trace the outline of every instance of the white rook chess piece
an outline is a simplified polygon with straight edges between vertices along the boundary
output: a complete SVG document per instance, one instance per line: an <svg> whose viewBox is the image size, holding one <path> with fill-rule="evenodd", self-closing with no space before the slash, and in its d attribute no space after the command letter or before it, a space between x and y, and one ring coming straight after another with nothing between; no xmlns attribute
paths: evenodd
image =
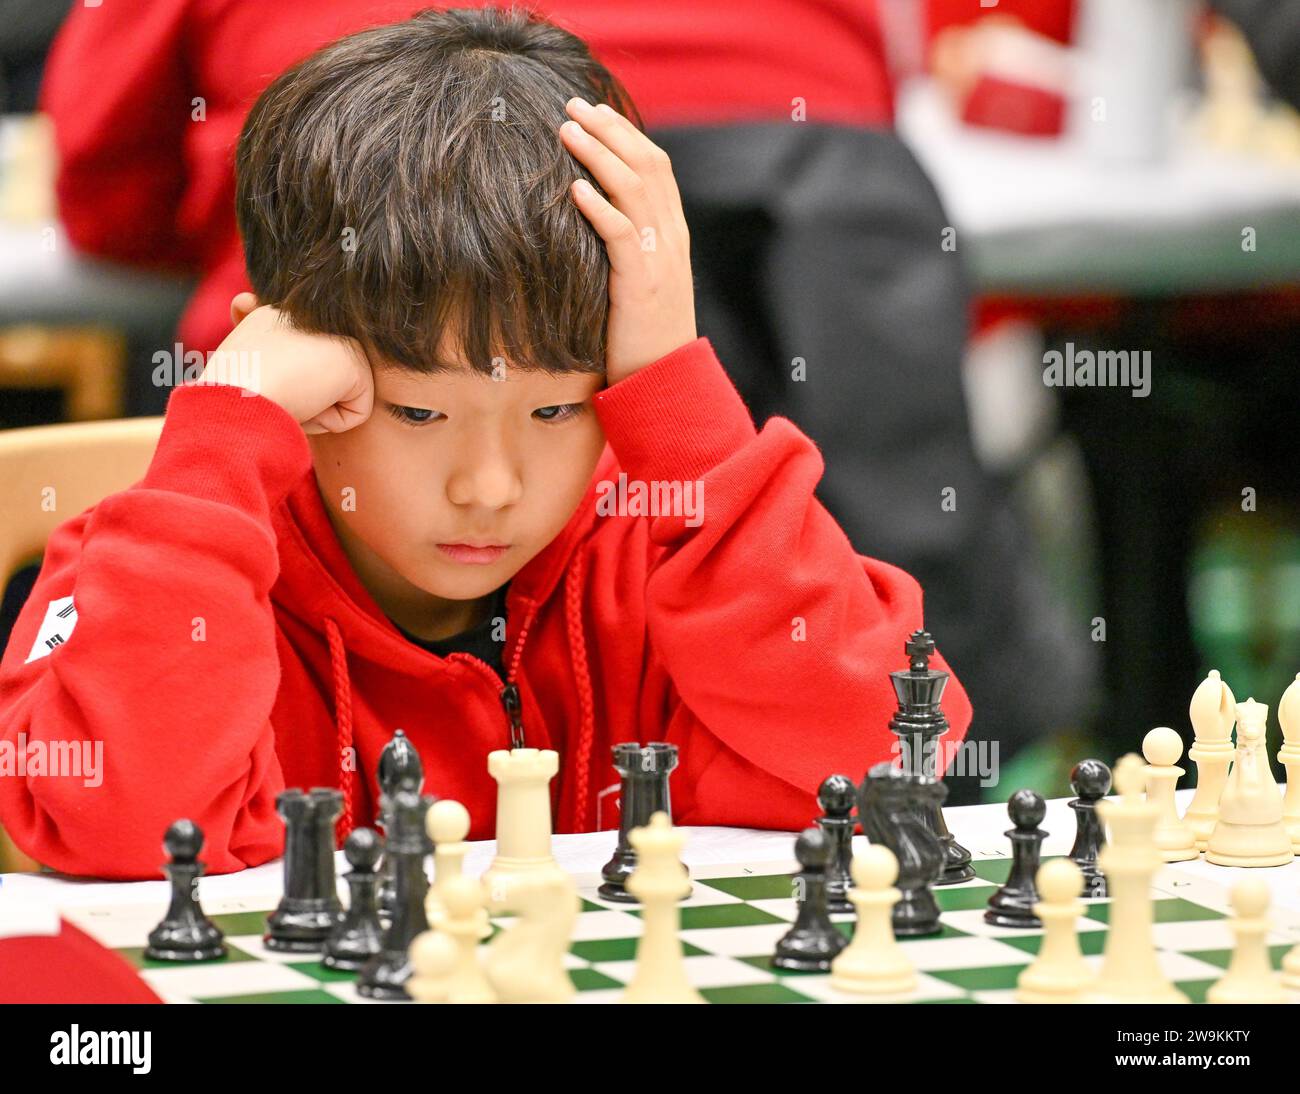
<svg viewBox="0 0 1300 1094"><path fill-rule="evenodd" d="M1076 1003L1084 988L1095 978L1080 952L1076 922L1085 908L1078 898L1083 889L1083 874L1077 865L1067 858L1044 861L1037 874L1037 888L1041 899L1034 904L1033 911L1043 923L1044 935L1037 959L1019 975L1016 1001L1030 1003Z"/></svg>
<svg viewBox="0 0 1300 1094"><path fill-rule="evenodd" d="M1282 796L1272 773L1265 744L1267 706L1248 699L1237 707L1237 756L1220 802L1219 818L1211 835L1206 854L1207 861L1218 865L1244 867L1268 867L1288 864L1293 858L1291 838L1283 822Z"/></svg>
<svg viewBox="0 0 1300 1094"><path fill-rule="evenodd" d="M1300 851L1300 672L1281 697L1278 708L1278 717L1284 741L1277 756L1278 761L1284 765L1286 772L1286 791L1284 801L1284 821L1292 841L1293 850Z"/></svg>
<svg viewBox="0 0 1300 1094"><path fill-rule="evenodd" d="M1194 832L1178 815L1175 794L1177 783L1185 771L1176 764L1183 751L1182 741L1177 732L1169 727L1156 727L1145 735L1142 748L1143 754L1149 765L1146 772L1147 800L1160 810L1153 840L1166 863L1190 860L1198 857Z"/></svg>
<svg viewBox="0 0 1300 1094"><path fill-rule="evenodd" d="M1289 999L1280 979L1271 966L1267 940L1269 925L1267 914L1270 898L1269 888L1261 878L1253 877L1239 883L1232 889L1232 903L1235 914L1230 925L1236 940L1231 960L1225 975L1208 989L1206 1001L1213 1004L1246 1004L1285 1003Z"/></svg>
<svg viewBox="0 0 1300 1094"><path fill-rule="evenodd" d="M1135 754L1127 754L1117 763L1113 779L1120 798L1097 803L1097 809L1110 834L1098 860L1112 898L1109 908L1109 924L1100 974L1080 998L1083 1003L1186 1003L1189 999L1169 982L1159 965L1153 937L1153 902L1149 884L1163 862L1152 838L1159 820L1159 809L1143 797L1147 768Z"/></svg>
<svg viewBox="0 0 1300 1094"><path fill-rule="evenodd" d="M689 876L678 857L685 837L673 828L666 812L653 813L649 825L631 830L628 837L637 855L636 865L625 887L641 903L644 928L637 946L635 972L621 1000L626 1003L704 1003L687 976L681 944L678 936L679 920L677 902L690 892Z"/></svg>
<svg viewBox="0 0 1300 1094"><path fill-rule="evenodd" d="M898 876L898 861L891 850L883 845L871 844L855 855L851 863L851 872L854 885L847 894L857 910L857 922L851 942L832 960L830 984L833 988L850 994L889 994L909 992L916 987L915 971L895 938L891 921L892 909L902 894L893 886Z"/></svg>
<svg viewBox="0 0 1300 1094"><path fill-rule="evenodd" d="M1188 712L1196 736L1187 756L1197 765L1197 784L1194 796L1184 816L1184 822L1193 830L1198 851L1204 851L1218 816L1219 802L1234 754L1231 732L1236 718L1236 701L1231 689L1221 678L1218 670L1211 670L1206 679L1196 688Z"/></svg>
<svg viewBox="0 0 1300 1094"><path fill-rule="evenodd" d="M426 816L426 831L434 845L434 881L425 898L426 918L431 926L436 926L443 915L440 893L450 879L463 875L463 862L470 846L464 841L470 829L470 815L462 803L449 799L443 799L433 803Z"/></svg>
<svg viewBox="0 0 1300 1094"><path fill-rule="evenodd" d="M496 824L497 853L482 878L491 906L503 906L509 903L509 887L513 880L524 875L555 877L563 874L553 856L549 782L558 771L558 753L552 750L515 749L492 751L488 757L488 771L498 784Z"/></svg>

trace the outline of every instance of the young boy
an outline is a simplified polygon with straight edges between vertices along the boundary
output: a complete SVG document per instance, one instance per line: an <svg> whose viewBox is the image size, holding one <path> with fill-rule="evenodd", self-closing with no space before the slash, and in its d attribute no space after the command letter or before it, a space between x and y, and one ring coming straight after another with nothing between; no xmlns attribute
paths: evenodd
<svg viewBox="0 0 1300 1094"><path fill-rule="evenodd" d="M892 753L890 669L901 667L904 638L922 622L920 587L899 569L859 556L813 494L823 468L816 446L784 418L756 427L695 322L687 229L668 159L639 129L625 91L574 36L521 12L439 10L338 41L278 78L257 101L239 141L237 203L253 294L233 300L235 327L198 382L173 392L158 448L144 480L57 528L0 669L0 731L14 747L103 746L99 776L59 772L0 777L0 821L21 849L57 870L117 878L156 877L164 829L183 815L203 828L211 873L262 863L283 852L275 796L287 786L339 786L346 800L338 837L375 819L374 765L398 727L422 755L428 791L465 803L475 839L493 835L495 792L486 753L511 746L559 750L552 800L557 832L616 826L611 744L666 739L682 753L671 787L676 822L799 829L813 820L818 783L837 770L855 777ZM955 740L966 731L970 704L955 681L944 696Z"/></svg>

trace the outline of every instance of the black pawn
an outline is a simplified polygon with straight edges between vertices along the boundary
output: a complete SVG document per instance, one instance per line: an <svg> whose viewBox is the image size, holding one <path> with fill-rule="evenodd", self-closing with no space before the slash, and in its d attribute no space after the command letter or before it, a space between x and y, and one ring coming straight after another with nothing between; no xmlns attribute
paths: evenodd
<svg viewBox="0 0 1300 1094"><path fill-rule="evenodd" d="M376 868L383 850L382 840L372 828L356 828L345 841L344 854L351 868L345 878L349 891L349 908L325 943L322 964L329 968L355 972L381 950L383 927L378 916L377 897L378 876Z"/></svg>
<svg viewBox="0 0 1300 1094"><path fill-rule="evenodd" d="M637 856L629 837L633 829L648 825L654 813L662 811L672 817L668 777L678 764L678 750L676 746L661 742L649 742L645 746L632 742L613 746L613 765L620 775L620 825L617 845L613 855L602 869L602 882L597 894L603 899L615 902L636 903L638 899L626 890L626 882L636 866Z"/></svg>
<svg viewBox="0 0 1300 1094"><path fill-rule="evenodd" d="M381 751L377 769L377 780L379 788L379 809L377 823L386 838L391 831L393 803L396 794L403 791L421 794L424 782L423 766L418 752L400 727ZM383 862L378 894L380 916L386 921L391 917L395 896L394 864L386 857Z"/></svg>
<svg viewBox="0 0 1300 1094"><path fill-rule="evenodd" d="M285 789L277 799L277 810L287 825L284 865L284 892L280 904L268 918L264 944L268 949L279 952L304 953L319 952L343 913L337 892L334 860L336 820L342 810L343 794L337 789L314 788L305 794L301 789Z"/></svg>
<svg viewBox="0 0 1300 1094"><path fill-rule="evenodd" d="M786 970L813 972L828 972L832 961L847 943L847 938L832 923L826 906L826 874L833 855L833 847L821 829L813 827L804 830L796 841L795 856L801 868L794 881L798 903L798 913L794 926L778 941L772 961L773 967Z"/></svg>
<svg viewBox="0 0 1300 1094"><path fill-rule="evenodd" d="M831 844L832 854L826 879L827 907L830 913L853 913L854 906L847 896L852 884L851 872L852 852L851 840L856 821L852 815L856 798L856 786L848 776L835 774L824 779L818 793L818 802L824 814L816 822Z"/></svg>
<svg viewBox="0 0 1300 1094"><path fill-rule="evenodd" d="M941 932L940 910L931 888L944 870L945 854L942 843L927 823L926 813L946 797L947 787L929 776L909 774L884 760L869 770L859 790L859 819L870 842L890 848L898 861L899 873L895 885L901 896L894 906L891 918L894 934L901 938L933 935Z"/></svg>
<svg viewBox="0 0 1300 1094"><path fill-rule="evenodd" d="M165 834L164 848L169 860L162 868L171 885L171 899L166 915L157 927L149 934L144 956L149 960L173 962L201 962L225 957L227 952L223 942L223 934L205 915L198 901L197 879L204 873L204 866L196 860L205 839L200 829L189 819L181 819L172 824Z"/></svg>
<svg viewBox="0 0 1300 1094"><path fill-rule="evenodd" d="M1083 897L1095 898L1108 896L1106 880L1098 865L1098 855L1105 843L1104 827L1096 810L1096 803L1109 793L1112 781L1112 772L1101 760L1085 759L1076 765L1071 772L1070 779L1071 788L1077 797L1068 803L1076 817L1076 838L1068 857L1079 867L1084 877Z"/></svg>
<svg viewBox="0 0 1300 1094"><path fill-rule="evenodd" d="M1031 790L1023 789L1014 793L1009 800L1008 812L1014 828L1004 833L1012 843L1012 864L1007 882L991 897L983 918L990 924L1010 928L1038 928L1042 925L1032 907L1039 899L1035 878L1039 869L1042 843L1048 833L1037 827L1045 817L1046 807L1043 798Z"/></svg>
<svg viewBox="0 0 1300 1094"><path fill-rule="evenodd" d="M385 843L385 857L394 864L395 894L392 918L383 937L381 950L361 970L357 983L357 992L368 999L410 1000L405 985L413 972L408 949L416 936L429 929L425 909L429 882L424 870L424 859L434 848L426 830L427 813L435 800L430 796L422 797L411 791L400 791L394 796L391 813L392 829Z"/></svg>

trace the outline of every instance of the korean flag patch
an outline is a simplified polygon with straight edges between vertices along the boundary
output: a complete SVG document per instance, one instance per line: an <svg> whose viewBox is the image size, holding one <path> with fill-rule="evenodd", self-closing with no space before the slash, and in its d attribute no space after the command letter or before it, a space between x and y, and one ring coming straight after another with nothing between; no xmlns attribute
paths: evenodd
<svg viewBox="0 0 1300 1094"><path fill-rule="evenodd" d="M26 662L28 663L49 655L54 649L67 641L76 625L77 617L72 595L51 601Z"/></svg>

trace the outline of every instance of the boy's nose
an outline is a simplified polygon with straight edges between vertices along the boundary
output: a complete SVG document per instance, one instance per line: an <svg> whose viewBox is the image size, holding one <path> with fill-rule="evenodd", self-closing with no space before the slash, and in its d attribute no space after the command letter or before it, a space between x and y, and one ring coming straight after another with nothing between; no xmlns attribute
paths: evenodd
<svg viewBox="0 0 1300 1094"><path fill-rule="evenodd" d="M493 460L475 465L456 472L448 479L447 490L449 500L457 506L496 509L505 507L518 501L522 492L522 484L519 476L503 461Z"/></svg>

